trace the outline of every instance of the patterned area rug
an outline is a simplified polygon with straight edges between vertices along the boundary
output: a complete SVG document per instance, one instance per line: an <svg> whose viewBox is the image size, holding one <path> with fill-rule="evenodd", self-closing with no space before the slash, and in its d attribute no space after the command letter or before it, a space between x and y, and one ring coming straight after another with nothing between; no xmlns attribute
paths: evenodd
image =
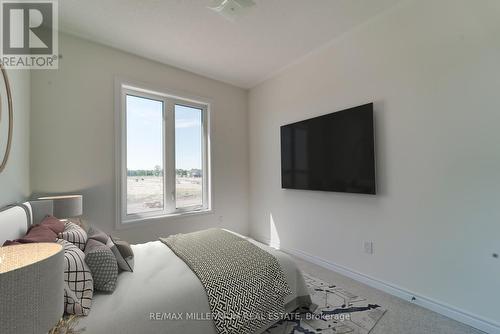
<svg viewBox="0 0 500 334"><path fill-rule="evenodd" d="M297 310L297 313L269 328L263 333L280 334L325 334L342 334L346 333L355 334L368 334L384 314L386 310L375 304L340 287L326 282L306 274L303 274L311 295L312 301L318 306L314 313L307 312L306 310Z"/></svg>

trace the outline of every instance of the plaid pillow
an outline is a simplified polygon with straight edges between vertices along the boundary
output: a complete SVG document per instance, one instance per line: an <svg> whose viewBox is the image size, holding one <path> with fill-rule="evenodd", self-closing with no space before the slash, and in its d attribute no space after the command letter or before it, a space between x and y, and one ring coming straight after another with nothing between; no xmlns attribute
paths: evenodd
<svg viewBox="0 0 500 334"><path fill-rule="evenodd" d="M65 284L65 292L64 296L65 306L65 312L68 314L83 315L88 315L91 306L93 294L93 279L89 268L85 262L85 255L77 246L63 239L57 239L57 243L61 244L64 248L65 262L64 278Z"/></svg>
<svg viewBox="0 0 500 334"><path fill-rule="evenodd" d="M85 230L76 224L72 222L66 222L65 227L63 232L59 233L58 237L65 240L70 242L77 246L80 250L84 250L88 238Z"/></svg>

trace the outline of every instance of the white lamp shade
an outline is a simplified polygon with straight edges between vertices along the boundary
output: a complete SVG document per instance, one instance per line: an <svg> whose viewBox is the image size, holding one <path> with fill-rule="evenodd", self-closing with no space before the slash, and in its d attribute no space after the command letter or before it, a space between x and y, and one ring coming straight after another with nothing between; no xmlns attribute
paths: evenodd
<svg viewBox="0 0 500 334"><path fill-rule="evenodd" d="M63 248L58 243L31 243L27 244L0 247L0 294L1 298L0 307L0 333L11 334L17 333L30 334L46 333L57 324L58 320L62 317L64 309L64 255Z"/></svg>
<svg viewBox="0 0 500 334"><path fill-rule="evenodd" d="M67 195L63 196L54 196L37 198L40 200L53 200L53 215L58 218L69 218L81 216L83 212L83 199L81 195Z"/></svg>

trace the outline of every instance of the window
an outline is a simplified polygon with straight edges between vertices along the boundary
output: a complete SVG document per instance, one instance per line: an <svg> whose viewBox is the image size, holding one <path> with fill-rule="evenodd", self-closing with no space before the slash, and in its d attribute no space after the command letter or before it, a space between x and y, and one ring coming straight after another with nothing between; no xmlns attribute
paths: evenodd
<svg viewBox="0 0 500 334"><path fill-rule="evenodd" d="M206 211L210 209L209 156L208 103L206 104L126 85L120 83L119 90L120 103L117 112L117 123L120 128L117 144L121 145L118 169L120 177L118 202L120 222L125 224L160 217Z"/></svg>

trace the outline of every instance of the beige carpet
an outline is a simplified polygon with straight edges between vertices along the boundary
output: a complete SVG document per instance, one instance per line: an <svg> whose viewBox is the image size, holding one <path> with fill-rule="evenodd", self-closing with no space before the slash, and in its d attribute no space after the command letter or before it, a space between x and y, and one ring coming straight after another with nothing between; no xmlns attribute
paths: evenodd
<svg viewBox="0 0 500 334"><path fill-rule="evenodd" d="M304 309L299 309L284 320L279 321L263 333L271 334L368 334L384 314L385 309L373 301L370 301L339 286L333 282L324 281L308 274L304 273L304 277L314 305L314 312Z"/></svg>
<svg viewBox="0 0 500 334"><path fill-rule="evenodd" d="M300 269L318 278L328 282L333 282L347 290L376 302L387 310L384 315L378 322L369 334L475 334L485 334L483 332L416 305L360 283L349 278L319 266L294 257Z"/></svg>

